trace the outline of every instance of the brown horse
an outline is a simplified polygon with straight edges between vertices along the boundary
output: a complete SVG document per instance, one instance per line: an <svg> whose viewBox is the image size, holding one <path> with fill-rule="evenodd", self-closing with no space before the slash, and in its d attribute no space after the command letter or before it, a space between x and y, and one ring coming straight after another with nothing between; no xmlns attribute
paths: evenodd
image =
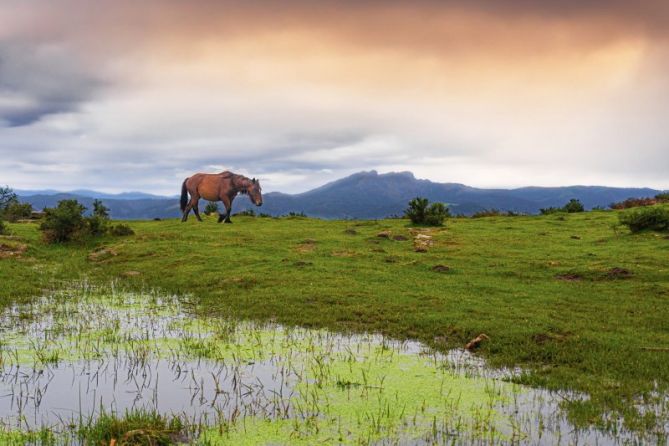
<svg viewBox="0 0 669 446"><path fill-rule="evenodd" d="M232 223L230 217L232 202L239 193L248 194L252 202L257 206L262 206L261 186L256 178L250 179L244 176L227 171L216 174L210 174L198 173L184 180L182 187L180 206L183 213L182 222L185 222L191 209L193 210L198 220L202 221L198 208L199 198L215 202L222 201L225 207L226 213L219 215L218 223L224 220L228 223ZM187 198L190 193L190 202Z"/></svg>

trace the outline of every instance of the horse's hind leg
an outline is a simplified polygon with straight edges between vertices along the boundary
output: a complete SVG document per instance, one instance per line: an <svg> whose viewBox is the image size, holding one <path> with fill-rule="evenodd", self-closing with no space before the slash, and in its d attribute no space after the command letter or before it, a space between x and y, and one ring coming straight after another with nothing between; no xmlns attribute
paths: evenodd
<svg viewBox="0 0 669 446"><path fill-rule="evenodd" d="M182 217L182 222L186 222L190 211L191 210L190 205L189 203L184 210Z"/></svg>
<svg viewBox="0 0 669 446"><path fill-rule="evenodd" d="M182 221L183 222L187 221L188 215L192 208L199 221L203 221L202 220L199 215L198 207L199 198L200 198L197 192L191 192L191 198L184 210Z"/></svg>
<svg viewBox="0 0 669 446"><path fill-rule="evenodd" d="M193 211L197 219L201 222L203 221L199 213L199 204L200 203L196 202L193 207Z"/></svg>

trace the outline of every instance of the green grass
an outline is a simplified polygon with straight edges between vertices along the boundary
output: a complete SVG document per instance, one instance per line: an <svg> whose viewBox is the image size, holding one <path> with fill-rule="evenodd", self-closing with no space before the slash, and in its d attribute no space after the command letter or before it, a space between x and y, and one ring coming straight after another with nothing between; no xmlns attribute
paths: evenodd
<svg viewBox="0 0 669 446"><path fill-rule="evenodd" d="M495 217L475 219L450 219L444 228L433 230L434 244L427 253L414 252L406 220L360 221L322 221L302 218L280 219L237 217L234 225L218 225L212 216L203 223L170 221L128 222L137 235L129 237L109 237L83 244L44 245L35 224L8 224L15 238L0 237L0 244L27 244L27 250L18 256L0 258L0 306L25 299L69 280L86 278L97 283L119 278L127 288L153 288L197 296L201 312L345 331L373 331L399 338L417 339L441 350L460 346L481 332L491 337L479 350L494 365L520 365L532 371L521 378L522 382L555 389L566 388L587 391L593 398L587 409L574 406L572 412L578 423L597 423L602 410L614 410L626 417L628 424L645 430L653 421L637 415L629 405L633 397L651 396L653 390L667 391L669 380L669 352L660 349L669 347L669 241L664 234L649 232L632 235L626 230L611 228L619 220L616 211L534 217ZM382 229L410 238L406 242L375 237ZM607 273L614 266L632 271L629 278L612 278ZM104 247L111 251L89 260L90 253ZM558 280L560 274L579 275L581 280ZM431 270L438 263L450 267L446 273Z"/></svg>

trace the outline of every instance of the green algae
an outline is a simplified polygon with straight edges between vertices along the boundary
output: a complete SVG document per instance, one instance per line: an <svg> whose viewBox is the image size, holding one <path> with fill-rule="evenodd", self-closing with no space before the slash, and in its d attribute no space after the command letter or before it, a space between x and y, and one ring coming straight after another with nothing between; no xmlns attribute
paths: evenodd
<svg viewBox="0 0 669 446"><path fill-rule="evenodd" d="M133 364L148 364L159 359L213 361L235 370L257 363L271 364L284 392L272 391L270 397L227 412L221 412L191 430L197 433L190 440L201 445L286 444L339 444L465 442L503 443L541 439L545 430L556 429L561 436L562 417L545 424L541 411L531 412L533 405L520 405L517 401L537 399L536 405L547 405L551 412L560 412L556 401L544 400L534 390L505 381L494 373L466 373L459 362L416 343L401 343L372 334L342 335L326 331L197 316L189 299L152 292L137 294L124 292L115 287L97 288L84 284L5 311L0 336L0 366L5 370L27 366L46 369L60 363L127 358ZM1 444L11 444L31 434L14 430L0 431ZM216 393L229 394L229 389L219 389L216 381ZM269 383L258 382L260 389Z"/></svg>

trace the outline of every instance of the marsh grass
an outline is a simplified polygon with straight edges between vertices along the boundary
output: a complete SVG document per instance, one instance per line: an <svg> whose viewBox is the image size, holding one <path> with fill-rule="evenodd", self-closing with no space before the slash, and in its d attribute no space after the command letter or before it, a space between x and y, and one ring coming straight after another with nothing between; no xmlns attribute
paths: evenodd
<svg viewBox="0 0 669 446"><path fill-rule="evenodd" d="M494 366L522 366L524 372L513 381L556 390L574 390L590 394L588 409L568 399L563 403L578 424L602 426L621 416L627 426L649 432L659 429L642 408L659 404L669 385L669 355L652 349L669 347L667 296L669 292L669 267L666 255L669 240L654 232L634 234L610 228L618 221L617 212L600 211L558 216L466 219L452 219L446 229L433 236L434 244L427 253L414 253L409 244L377 238L378 231L389 230L394 234L409 234L405 220L323 222L306 218L282 219L239 218L236 225L216 225L213 218L181 225L176 221L128 222L137 235L131 239L108 238L61 246L43 245L34 224L9 224L13 242L28 246L19 256L0 259L0 306L28 300L42 290L85 277L98 284L117 279L127 288L137 290L155 287L167 292L197 296L191 309L202 314L244 318L347 332L376 332L399 339L417 339L445 353L484 331L492 339L478 350ZM103 263L90 262L87 255L104 245L119 253ZM633 274L624 280L613 280L606 275L613 268L624 268ZM577 273L585 279L574 281L558 280L556 275ZM450 266L449 274L435 274L432 268L440 263ZM301 249L307 239L315 240L307 250ZM125 276L126 271L138 271L140 275ZM347 256L331 255L335 252L346 252Z"/></svg>
<svg viewBox="0 0 669 446"><path fill-rule="evenodd" d="M85 283L4 310L2 317L0 368L0 417L9 430L0 433L0 441L22 441L26 444L104 444L151 445L186 443L201 444L356 444L409 442L448 443L455 439L460 443L523 441L532 443L541 438L596 441L609 438L611 431L622 438L642 438L614 416L600 431L573 422L560 410L564 401L572 401L588 415L589 397L571 392L554 393L511 384L505 381L522 376L521 369L491 369L483 360L459 349L444 355L421 344L401 342L375 334L339 335L328 331L296 328L194 314L191 299L151 292L137 294L126 291L116 283L102 289ZM79 402L50 401L50 385L66 385L59 377L65 375L79 391ZM667 400L646 412L656 426L667 426ZM643 434L655 439L665 438L662 429ZM176 397L161 394L169 389L183 389ZM124 407L121 395L129 393L132 403ZM115 383L112 391L101 384L111 379Z"/></svg>

